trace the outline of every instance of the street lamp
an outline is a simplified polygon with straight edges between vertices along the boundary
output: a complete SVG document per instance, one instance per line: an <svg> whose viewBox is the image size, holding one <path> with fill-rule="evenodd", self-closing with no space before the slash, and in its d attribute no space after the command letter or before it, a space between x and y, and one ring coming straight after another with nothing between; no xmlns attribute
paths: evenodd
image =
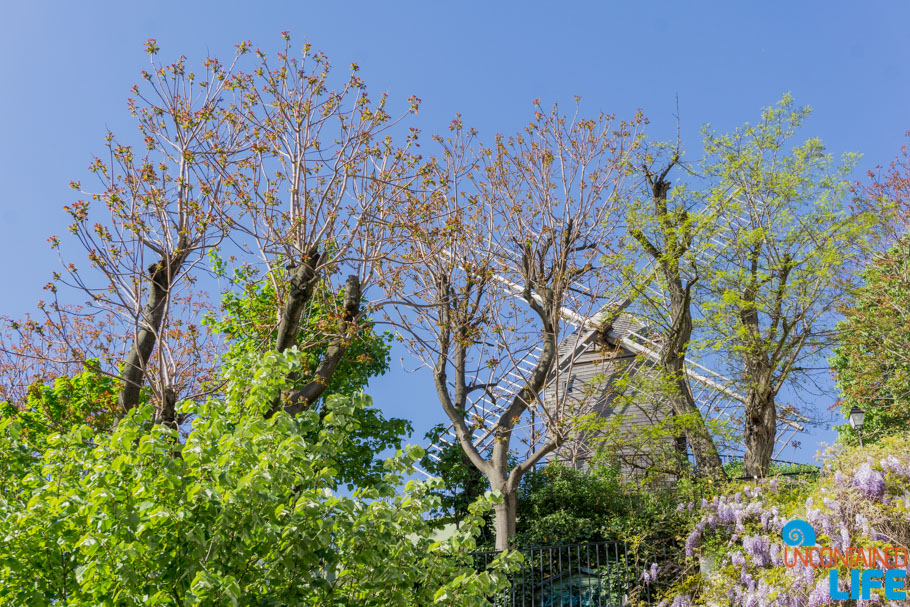
<svg viewBox="0 0 910 607"><path fill-rule="evenodd" d="M850 425L857 433L860 447L863 447L862 437L861 433L863 428L865 412L860 408L854 404L849 413L849 421Z"/></svg>

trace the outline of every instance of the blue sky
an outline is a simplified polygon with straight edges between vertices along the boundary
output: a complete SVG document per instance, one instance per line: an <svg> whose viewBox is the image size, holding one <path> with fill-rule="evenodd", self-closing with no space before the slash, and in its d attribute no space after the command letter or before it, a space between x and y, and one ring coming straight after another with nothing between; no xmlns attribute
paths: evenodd
<svg viewBox="0 0 910 607"><path fill-rule="evenodd" d="M760 107L773 103L786 91L816 110L804 134L822 137L832 152L860 151L863 169L887 162L896 154L910 128L907 25L910 21L910 5L902 2L543 2L258 2L56 2L8 0L0 5L0 178L0 257L6 261L0 313L17 316L32 310L57 262L44 240L64 229L66 217L60 208L73 200L68 181L86 178L91 155L102 151L106 129L126 134L133 128L126 110L127 92L147 63L143 42L157 37L163 61L182 53L194 61L210 54L226 58L241 39L272 52L281 46L279 31L290 30L297 44L306 41L325 51L338 67L357 61L372 91L387 91L402 107L411 93L423 99L418 124L426 133L441 130L458 111L485 136L518 130L529 118L532 99L569 104L580 94L585 112L608 111L627 118L639 107L651 121L651 137L673 137L678 94L683 144L696 156L704 122L722 131L757 118ZM426 375L403 373L397 351L393 372L370 389L383 410L414 420L419 433L442 418ZM804 457L812 454L815 441L832 437L821 431L805 442Z"/></svg>

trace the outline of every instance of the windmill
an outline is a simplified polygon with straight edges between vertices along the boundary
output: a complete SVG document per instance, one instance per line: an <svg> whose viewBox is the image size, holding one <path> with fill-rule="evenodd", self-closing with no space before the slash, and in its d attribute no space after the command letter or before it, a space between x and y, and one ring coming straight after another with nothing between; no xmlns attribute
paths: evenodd
<svg viewBox="0 0 910 607"><path fill-rule="evenodd" d="M597 313L587 316L568 308L562 310L563 319L571 328L571 332L560 344L559 355L542 399L561 391L563 397L578 390L583 394L597 393L597 382L607 382L604 388L617 385L616 378L649 370L660 360L661 341L648 331L647 324L628 310L636 298L646 293L653 297L664 298L655 285L656 269L649 263L643 263L634 274L607 298L608 303ZM488 451L493 441L493 426L504 412L506 403L516 396L540 357L540 348L531 348L525 356L504 373L502 378L470 401L467 413L472 422L472 442L481 453ZM742 425L745 398L735 390L732 380L691 357L687 357L685 373L693 398L706 422ZM532 450L548 430L540 408L531 404L516 426L516 436ZM783 412L778 418L774 457L778 458L796 434L805 430L807 419L795 412ZM628 417L630 425L653 422L649 415L659 418L667 415L666 407L645 393L629 399L639 405ZM458 442L450 425L437 442L428 447L428 457L438 461L441 450ZM726 243L724 231L720 230L697 256L707 256L722 250ZM523 289L503 276L495 276L500 288L520 298ZM612 414L609 399L593 399L587 409L602 414ZM742 447L734 442L717 445L724 456L742 455ZM580 458L578 452L567 454L564 450L555 454L556 459L567 459L574 463ZM631 361L624 366L615 363L619 360ZM733 222L745 220L734 216Z"/></svg>

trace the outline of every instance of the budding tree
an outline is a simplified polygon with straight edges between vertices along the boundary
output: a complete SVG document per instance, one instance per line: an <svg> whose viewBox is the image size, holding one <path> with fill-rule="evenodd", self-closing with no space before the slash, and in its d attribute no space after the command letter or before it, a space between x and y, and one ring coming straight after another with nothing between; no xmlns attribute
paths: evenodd
<svg viewBox="0 0 910 607"><path fill-rule="evenodd" d="M77 182L72 186L86 197L66 207L73 221L68 231L88 256L89 267L78 266L66 252L65 268L48 287L55 299L44 306L51 335L32 330L33 324L20 324L34 343L6 339L2 348L13 370L26 353L36 354L49 339L58 349L46 354L29 381L18 376L9 380L21 388L51 367L60 372L87 365L122 382L116 407L118 416L139 404L147 387L156 404L156 422L178 427L182 420L175 410L176 402L214 388L215 357L222 347L199 321L210 309L197 280L215 258L217 269L226 267L213 253L228 254L245 289L255 284L257 301L274 305L274 326L261 332L268 340L263 349L301 348L312 363L295 376L284 401L273 403L272 412L284 404L293 413L319 399L353 341L369 327L362 301L378 267L403 235L389 221L418 160L407 151L417 131L404 132L402 147L391 137L401 118L417 110L418 99L397 120L387 113L385 96L372 103L354 65L349 76L333 89L327 57L306 46L298 58L292 55L289 36L284 33L285 49L274 59L242 42L230 67L208 58L200 75L189 70L183 57L171 65L159 65L155 41L147 43L153 69L143 72L144 84L134 88L130 105L144 142L138 149L107 135L108 154L90 165L102 187L96 191ZM93 327L115 343L90 345L75 328ZM89 301L79 309L66 305L73 293L86 295ZM67 249L67 239L51 238L53 247ZM255 59L252 70L240 69L250 57Z"/></svg>
<svg viewBox="0 0 910 607"><path fill-rule="evenodd" d="M228 185L241 157L242 139L230 114L224 111L234 75L231 68L209 58L199 74L188 70L184 57L169 65L158 64L155 40L148 41L147 50L153 62L150 71L143 71L144 85L134 87L129 106L144 142L139 147L120 142L112 133L107 134L107 155L95 158L90 167L101 185L97 191L74 181L73 188L86 196L65 208L73 221L68 230L87 255L88 267L80 267L68 256L64 257L65 272L55 274L55 281L47 285L55 300L45 307L55 330L65 341L73 313L64 303L71 295L59 292L64 284L89 298L81 313L103 322L106 333L122 335L126 345L118 368L99 368L121 379L117 410L120 415L139 404L143 387L148 385L156 402L156 422L176 426L179 422L174 408L180 392L200 385L196 379L181 383L177 377L204 378L210 355L197 356L205 332L198 326L199 310L191 303L192 287L207 252L222 240L226 231L221 219L231 200ZM74 348L79 358L88 359L95 355ZM52 245L59 248L61 240L54 236Z"/></svg>
<svg viewBox="0 0 910 607"><path fill-rule="evenodd" d="M351 344L365 328L368 315L383 304L380 293L367 293L379 270L402 235L391 222L397 202L413 178L417 158L407 151L416 138L416 131L406 132L402 146L392 136L403 117L417 111L418 100L411 97L409 109L396 119L387 112L385 94L374 103L352 64L349 76L332 89L331 66L325 55L305 45L301 54L293 55L289 36L285 33L286 48L274 59L257 50L260 66L236 85L243 94L243 106L234 113L251 151L238 178L231 183L231 190L238 203L229 216L234 242L242 256L241 281L266 280L275 305L275 322L264 348L283 352L292 346L312 355L307 370L290 379L292 387L272 405L271 414L282 407L293 413L309 407L321 396ZM307 332L300 331L317 315L322 319ZM361 304L368 296L374 297L368 307Z"/></svg>
<svg viewBox="0 0 910 607"><path fill-rule="evenodd" d="M414 353L432 372L437 395L465 455L504 497L495 509L497 549L505 549L515 531L516 490L523 475L566 440L580 403L564 391L543 389L559 385L559 375L572 372L558 364L558 347L571 331L566 316L581 322L594 318L606 303L605 295L617 276L602 261L616 244L618 203L623 198L630 157L637 143L638 116L632 123L616 121L613 116L601 115L591 119L563 116L556 107L547 113L538 106L534 118L522 132L511 137L498 137L491 148L477 144L474 133L455 120L447 138L437 137L442 151L424 174L426 196L418 196L403 219L412 235L394 284L408 305L396 319ZM523 417L532 413L546 428L545 434L523 459L514 460L513 436ZM485 392L495 415L472 414L472 402ZM491 437L488 449L474 441L483 435ZM497 389L508 383L517 387L510 393Z"/></svg>

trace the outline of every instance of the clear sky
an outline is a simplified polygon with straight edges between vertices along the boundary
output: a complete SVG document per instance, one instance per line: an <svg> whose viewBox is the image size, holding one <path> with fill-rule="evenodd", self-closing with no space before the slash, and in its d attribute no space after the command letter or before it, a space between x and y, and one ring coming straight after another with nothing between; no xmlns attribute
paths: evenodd
<svg viewBox="0 0 910 607"><path fill-rule="evenodd" d="M60 207L73 201L68 181L87 178L90 158L102 150L106 129L129 135L132 127L126 108L127 92L147 63L143 42L157 37L163 62L183 53L192 61L211 55L228 58L237 42L245 39L270 52L281 48L280 31L290 30L296 43L311 42L340 67L356 60L371 91L386 91L402 105L411 93L423 99L418 124L425 132L441 131L457 111L484 135L515 131L528 121L532 99L568 104L580 94L585 112L608 111L627 118L639 107L650 118L652 138L673 136L678 94L683 142L694 157L700 145L699 130L706 121L722 131L757 118L760 107L774 103L786 90L816 110L804 134L822 137L832 152L863 152L862 167L869 168L894 158L909 128L910 4L903 2L809 1L700 2L696 1L602 2L308 2L162 1L148 2L1 1L0 10L0 257L5 261L0 313L16 316L32 310L57 262L44 240L62 231L67 219ZM389 413L413 419L419 434L442 417L426 375L404 373L396 356L393 372L370 388L378 404ZM818 439L830 440L831 433L818 432L805 442L807 456Z"/></svg>

